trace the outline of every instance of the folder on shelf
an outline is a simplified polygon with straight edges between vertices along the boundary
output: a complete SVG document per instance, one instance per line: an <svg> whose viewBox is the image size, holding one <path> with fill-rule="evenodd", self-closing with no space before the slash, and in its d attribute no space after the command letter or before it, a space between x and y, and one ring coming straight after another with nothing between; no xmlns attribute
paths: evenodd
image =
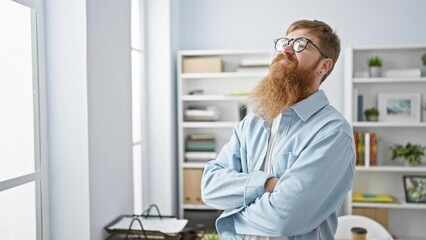
<svg viewBox="0 0 426 240"><path fill-rule="evenodd" d="M380 194L362 193L353 193L353 195L352 197L354 202L373 202L390 203L394 203L395 201L395 199L388 195L384 194Z"/></svg>
<svg viewBox="0 0 426 240"><path fill-rule="evenodd" d="M159 238L166 239L179 239L179 233L183 230L186 225L188 221L187 219L178 219L172 216L162 216L159 211L157 206L153 203L146 211L140 215L122 215L120 216L110 223L104 228L110 235L107 239L111 239L116 235L125 235L125 239L130 239L129 236L132 235L137 235L139 239ZM158 215L150 215L150 210L153 208L157 209Z"/></svg>
<svg viewBox="0 0 426 240"><path fill-rule="evenodd" d="M203 169L194 169L190 168L192 169L184 169L183 172L183 186L184 204L197 204L202 205L203 203L201 196L201 184L200 184L202 179Z"/></svg>

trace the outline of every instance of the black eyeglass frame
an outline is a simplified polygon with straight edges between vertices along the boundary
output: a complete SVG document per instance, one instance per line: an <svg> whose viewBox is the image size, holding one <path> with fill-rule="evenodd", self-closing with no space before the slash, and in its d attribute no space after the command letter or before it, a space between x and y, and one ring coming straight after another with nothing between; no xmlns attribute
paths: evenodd
<svg viewBox="0 0 426 240"><path fill-rule="evenodd" d="M287 46L292 43L292 47L295 52L301 52L304 50L305 50L309 43L317 49L324 58L329 58L313 41L307 38L303 37L296 38L292 38L280 37L282 38L275 39L274 42L275 46L274 46L276 51L281 52L282 50L281 48L280 51L277 47L277 45L280 40L284 40L287 41L287 44L284 44L283 47ZM300 39L302 39L306 41L307 42L303 49L302 49L298 51L295 50L294 43L295 42Z"/></svg>

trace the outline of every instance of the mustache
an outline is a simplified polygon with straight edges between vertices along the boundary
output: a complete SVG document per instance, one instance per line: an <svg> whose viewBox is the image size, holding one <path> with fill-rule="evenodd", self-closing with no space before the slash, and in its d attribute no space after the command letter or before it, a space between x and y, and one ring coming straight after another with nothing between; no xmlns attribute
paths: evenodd
<svg viewBox="0 0 426 240"><path fill-rule="evenodd" d="M285 53L280 53L282 52L278 53L275 57L272 62L272 64L276 63L282 60L285 60L290 62L294 62L297 60L293 58L289 55L291 54Z"/></svg>

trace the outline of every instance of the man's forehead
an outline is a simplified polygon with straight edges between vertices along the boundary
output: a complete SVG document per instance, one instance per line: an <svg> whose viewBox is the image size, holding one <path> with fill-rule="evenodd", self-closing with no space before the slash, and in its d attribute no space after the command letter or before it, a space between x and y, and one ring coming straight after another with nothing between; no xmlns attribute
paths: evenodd
<svg viewBox="0 0 426 240"><path fill-rule="evenodd" d="M297 29L293 31L292 31L288 33L287 33L286 37L291 38L305 37L308 38L312 36L313 36L311 32L309 30L305 29Z"/></svg>
<svg viewBox="0 0 426 240"><path fill-rule="evenodd" d="M310 39L315 42L317 41L317 37L310 31L307 29L297 29L293 31L288 33L285 37L289 38L294 39L302 37Z"/></svg>

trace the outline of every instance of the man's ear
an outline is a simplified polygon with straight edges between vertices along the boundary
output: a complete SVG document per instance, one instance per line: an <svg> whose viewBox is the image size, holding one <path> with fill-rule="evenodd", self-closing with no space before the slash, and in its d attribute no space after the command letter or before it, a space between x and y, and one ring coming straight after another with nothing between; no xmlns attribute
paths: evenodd
<svg viewBox="0 0 426 240"><path fill-rule="evenodd" d="M320 69L325 73L329 73L333 67L333 63L334 64L332 59L330 58L326 58L325 60L324 58L322 65Z"/></svg>

